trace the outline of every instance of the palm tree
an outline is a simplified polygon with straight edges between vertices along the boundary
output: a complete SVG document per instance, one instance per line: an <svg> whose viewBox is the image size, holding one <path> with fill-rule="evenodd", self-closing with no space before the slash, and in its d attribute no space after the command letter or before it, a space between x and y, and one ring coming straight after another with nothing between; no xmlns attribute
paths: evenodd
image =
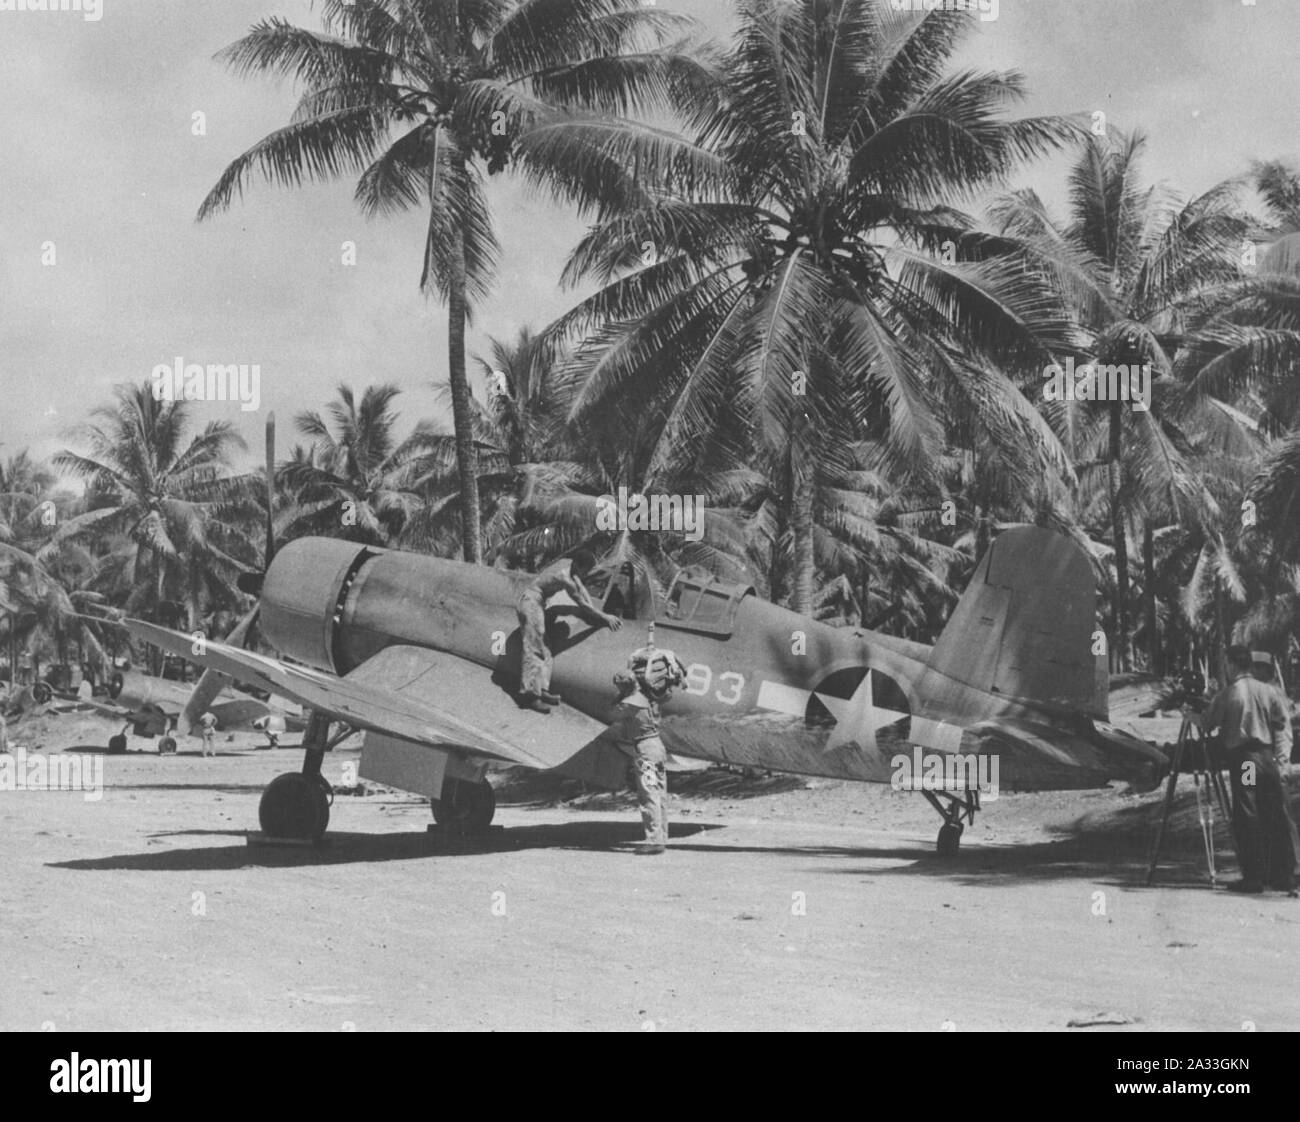
<svg viewBox="0 0 1300 1122"><path fill-rule="evenodd" d="M1070 175L1070 214L1067 223L1055 222L1035 193L1023 190L1000 199L990 210L997 232L1012 239L1015 252L1042 274L1067 301L1083 333L1076 352L1080 362L1150 368L1153 380L1171 375L1182 349L1197 343L1192 327L1208 295L1239 278L1240 253L1252 225L1237 200L1237 184L1230 180L1183 204L1168 192L1141 184L1137 170L1144 137L1111 131L1105 137L1089 136ZM1213 510L1184 456L1173 423L1181 407L1173 381L1165 380L1153 389L1153 409L1131 409L1127 401L1111 400L1100 410L1093 403L1055 402L1046 410L1070 448L1083 485L1083 507L1098 493L1088 482L1102 470L1115 564L1112 646L1120 669L1128 669L1130 656L1128 518L1139 503L1157 517L1199 516ZM1166 393L1171 402L1155 401Z"/></svg>
<svg viewBox="0 0 1300 1122"><path fill-rule="evenodd" d="M53 537L55 544L83 540L112 546L97 562L116 577L127 611L160 620L165 602L180 603L190 629L196 628L208 604L239 604L236 578L253 564L259 550L250 541L249 530L254 524L246 481L233 472L232 457L245 443L228 421L211 422L187 441L190 412L188 402L157 400L148 381L116 386L113 404L97 408L74 434L86 451L65 450L53 457L54 466L86 481L85 511L63 521Z"/></svg>
<svg viewBox="0 0 1300 1122"><path fill-rule="evenodd" d="M412 464L424 450L421 429L400 443L394 434L397 418L391 407L400 390L392 384L365 387L359 403L351 386L339 385L336 399L326 406L326 416L315 410L302 411L294 418L298 431L313 442L306 448L298 446L278 471L278 482L286 487L293 498L289 508L278 519L277 535L291 538L305 534L333 536L380 546L393 545L421 505Z"/></svg>
<svg viewBox="0 0 1300 1122"><path fill-rule="evenodd" d="M664 36L683 20L630 0L324 0L323 19L328 34L299 28L277 19L264 20L218 56L238 75L262 72L291 77L306 87L290 124L266 137L231 163L198 211L201 220L225 208L255 172L286 186L359 173L356 197L366 215L386 215L422 205L429 215L420 288L436 291L448 306L449 374L460 488L461 534L465 559L478 563L482 549L472 404L466 369L465 328L471 304L486 295L498 252L482 178L515 163L531 178L584 205L611 193L640 196L640 189L625 164L584 144L586 156L576 158L571 126L617 134L632 131L629 122L605 123L567 117L562 109L641 111L663 100L669 89L696 78L700 66L676 48L663 46Z"/></svg>
<svg viewBox="0 0 1300 1122"><path fill-rule="evenodd" d="M573 409L579 418L615 411L661 418L648 460L650 480L681 446L697 444L721 409L737 410L748 427L757 463L780 502L769 540L790 543L789 603L809 612L816 580L815 511L817 490L849 467L837 454L845 443L875 438L882 449L879 468L895 478L934 478L944 435L933 386L949 384L1007 441L1022 441L1050 462L1056 445L1041 417L1003 372L1004 363L1044 361L1070 330L1064 311L1036 278L993 257L968 252L972 222L951 205L997 184L1025 158L1050 150L1074 135L1077 126L1057 118L1004 119L1003 107L1023 93L1016 74L945 72L969 21L964 13L934 11L916 21L872 0L743 0L738 37L714 89L683 91L678 108L695 133L678 157L691 168L685 182L667 182L642 206L617 206L578 246L565 269L566 282L595 278L605 286L552 326L558 336L598 332L578 349L570 375L581 384Z"/></svg>

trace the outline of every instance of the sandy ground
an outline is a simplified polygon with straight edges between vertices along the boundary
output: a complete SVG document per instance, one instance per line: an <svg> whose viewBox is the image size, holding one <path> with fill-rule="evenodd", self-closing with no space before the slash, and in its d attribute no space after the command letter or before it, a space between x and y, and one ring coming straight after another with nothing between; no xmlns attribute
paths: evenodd
<svg viewBox="0 0 1300 1122"><path fill-rule="evenodd" d="M1300 1029L1300 992L1291 981L1300 948L1300 902L1275 894L1247 899L1208 888L1189 781L1157 888L1141 888L1159 797L1100 792L1006 795L986 807L954 860L933 855L938 819L920 797L862 785L778 780L750 783L718 773L680 778L670 853L658 858L632 856L637 815L622 797L556 801L573 791L514 781L503 789L497 829L485 842L448 848L427 832L428 804L395 792L336 798L327 842L319 849L249 847L262 786L301 761L298 750L259 751L241 734L206 761L187 743L178 756L107 756L101 801L73 792L0 791L0 936L10 953L0 979L0 1028L81 1030L720 1029L1065 1030L1072 1020L1113 1020L1123 1029ZM103 745L111 728L75 714L15 729L14 744ZM358 751L345 745L327 760L326 777L339 783ZM1229 848L1221 835L1221 875L1236 876Z"/></svg>

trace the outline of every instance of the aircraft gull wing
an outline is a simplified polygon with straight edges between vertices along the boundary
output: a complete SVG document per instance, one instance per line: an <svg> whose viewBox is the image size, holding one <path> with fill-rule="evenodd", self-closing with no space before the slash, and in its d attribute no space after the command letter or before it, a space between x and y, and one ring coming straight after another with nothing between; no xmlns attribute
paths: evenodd
<svg viewBox="0 0 1300 1122"><path fill-rule="evenodd" d="M509 744L528 756L527 766L554 771L614 790L625 785L628 757L622 752L607 725L567 705L557 707L547 717L519 707L511 697L490 681L490 670L454 655L425 648L397 645L382 650L351 673L347 681L380 685L403 696L428 701L441 697L460 699L472 711L474 727L487 737Z"/></svg>
<svg viewBox="0 0 1300 1122"><path fill-rule="evenodd" d="M357 728L371 730L432 747L450 749L541 770L553 770L606 787L623 787L628 761L607 726L565 705L546 717L520 708L490 680L491 670L445 652L402 645L388 646L343 678L216 642L206 642L203 655L194 655L192 638L142 621L128 620L126 625L136 637L179 654L231 678L260 687ZM443 699L456 699L458 704L473 708L473 722L450 714Z"/></svg>
<svg viewBox="0 0 1300 1122"><path fill-rule="evenodd" d="M203 654L194 654L192 637L134 619L125 622L132 635L235 679L268 690L359 729L372 730L430 746L459 749L483 756L536 768L549 767L546 762L483 729L452 715L423 691L418 698L382 670L392 664L391 651L416 648L388 648L347 678L339 678L307 667L289 664L258 653L211 641L205 642ZM477 687L491 689L484 669ZM446 696L466 697L449 689Z"/></svg>

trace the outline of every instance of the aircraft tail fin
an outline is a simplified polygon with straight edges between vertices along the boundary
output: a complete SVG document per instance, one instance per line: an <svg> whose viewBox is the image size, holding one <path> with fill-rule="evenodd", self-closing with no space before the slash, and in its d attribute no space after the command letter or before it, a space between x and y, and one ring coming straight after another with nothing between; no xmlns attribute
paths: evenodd
<svg viewBox="0 0 1300 1122"><path fill-rule="evenodd" d="M1050 530L1034 526L1017 528L1001 534L987 551L928 659L930 669L964 684L1010 698L1062 706L1104 721L1108 715L1108 670L1105 655L1095 655L1097 625L1095 584L1089 559L1073 541Z"/></svg>

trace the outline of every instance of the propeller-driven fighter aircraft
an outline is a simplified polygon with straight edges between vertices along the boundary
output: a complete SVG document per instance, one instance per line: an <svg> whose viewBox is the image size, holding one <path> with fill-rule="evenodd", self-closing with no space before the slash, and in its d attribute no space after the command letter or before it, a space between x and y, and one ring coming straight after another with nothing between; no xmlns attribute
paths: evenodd
<svg viewBox="0 0 1300 1122"><path fill-rule="evenodd" d="M298 539L276 552L260 585L260 630L280 660L243 648L241 641L195 645L191 637L136 620L127 623L134 636L206 666L215 685L228 676L310 708L302 772L278 777L264 792L259 815L264 832L279 837L319 838L329 821L329 786L320 774L323 754L352 730L366 730L360 775L430 797L437 822L464 831L488 826L496 804L485 771L493 765L522 765L613 788L625 785L627 759L605 724L614 696L611 679L653 624L657 642L672 649L687 669L685 684L663 708L662 737L674 755L721 763L920 789L944 818L938 849L951 854L980 804L978 782L923 783L933 761L949 776L976 757L993 758L1002 789L1092 788L1116 779L1153 787L1168 767L1162 752L1107 724L1107 669L1096 620L1094 580L1088 558L1075 544L1049 530L1024 526L995 539L934 647L860 629L830 627L762 600L748 586L681 571L663 596L629 566L600 569L587 582L599 607L628 621L620 632L594 628L563 603L547 608L550 643L555 656L552 684L565 703L548 715L520 708L514 698L521 654L515 604L530 575L330 539Z"/></svg>

